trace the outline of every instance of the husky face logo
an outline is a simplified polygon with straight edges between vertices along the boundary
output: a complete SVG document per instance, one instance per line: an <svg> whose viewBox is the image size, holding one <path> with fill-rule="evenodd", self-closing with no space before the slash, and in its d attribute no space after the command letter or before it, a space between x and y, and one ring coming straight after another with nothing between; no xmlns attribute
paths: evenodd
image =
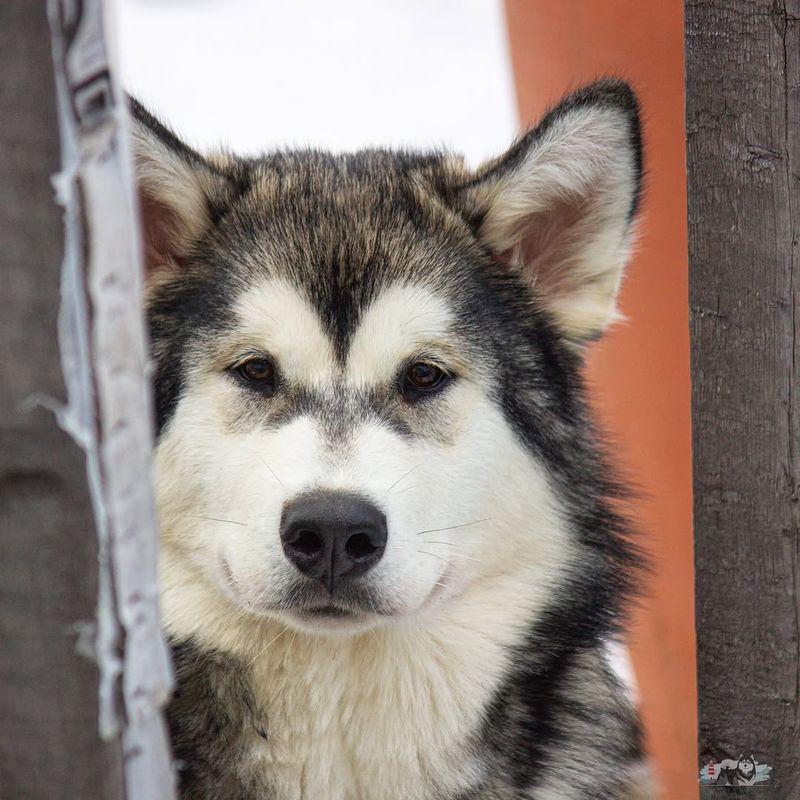
<svg viewBox="0 0 800 800"><path fill-rule="evenodd" d="M744 778L749 779L754 776L756 764L753 756L740 756L738 760L738 771Z"/></svg>
<svg viewBox="0 0 800 800"><path fill-rule="evenodd" d="M492 586L496 605L529 618L556 584L562 571L583 557L563 511L573 470L589 469L578 377L583 345L614 320L617 289L628 250L641 175L636 103L625 85L606 81L573 96L497 160L471 173L453 157L370 152L335 157L312 152L279 154L251 160L197 155L139 107L135 107L134 141L145 232L147 292L156 374L158 422L157 483L163 535L162 562L166 626L199 635L212 622L223 639L226 618L272 618L298 631L352 633L378 626L414 625L458 607L466 614L486 613L476 594Z"/></svg>

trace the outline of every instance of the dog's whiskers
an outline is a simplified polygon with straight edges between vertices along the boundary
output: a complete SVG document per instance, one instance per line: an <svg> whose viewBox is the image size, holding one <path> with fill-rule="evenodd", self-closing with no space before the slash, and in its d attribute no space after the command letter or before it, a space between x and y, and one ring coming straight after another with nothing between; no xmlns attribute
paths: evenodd
<svg viewBox="0 0 800 800"><path fill-rule="evenodd" d="M445 563L446 563L446 559L443 557L425 550L419 550L418 552L435 558Z"/></svg>
<svg viewBox="0 0 800 800"><path fill-rule="evenodd" d="M245 617L246 615L255 613L254 609L266 595L268 593L269 587L265 587L252 601L248 601L246 606L240 607L233 618L232 622L236 622Z"/></svg>
<svg viewBox="0 0 800 800"><path fill-rule="evenodd" d="M217 517L189 514L187 515L180 515L180 518L187 518L231 524L232 524L244 527L248 527L248 523Z"/></svg>
<svg viewBox="0 0 800 800"><path fill-rule="evenodd" d="M267 463L262 457L257 455L258 458L264 466L271 474L278 483L285 489L288 489L272 468Z"/></svg>
<svg viewBox="0 0 800 800"><path fill-rule="evenodd" d="M456 542L451 542L432 540L424 540L425 545L430 544L449 546L452 547L460 547L460 543ZM463 553L459 553L458 558L463 559L470 560L479 563L481 559L475 558L477 557L467 555Z"/></svg>
<svg viewBox="0 0 800 800"><path fill-rule="evenodd" d="M289 626L284 626L280 632L268 642L266 646L245 666L249 667L262 656L273 643L289 630Z"/></svg>
<svg viewBox="0 0 800 800"><path fill-rule="evenodd" d="M453 530L489 521L493 519L493 516L488 518L485 518L451 526L424 530L416 533L415 535L419 536L425 534Z"/></svg>
<svg viewBox="0 0 800 800"><path fill-rule="evenodd" d="M418 464L414 466L404 474L388 487L383 494L380 499L384 498L399 484L415 470L421 465Z"/></svg>
<svg viewBox="0 0 800 800"><path fill-rule="evenodd" d="M198 546L209 547L210 545L205 542L198 541L198 536L197 532L193 531L192 532L174 533L162 533L162 541L167 542L165 543L176 541L192 541L196 542Z"/></svg>
<svg viewBox="0 0 800 800"><path fill-rule="evenodd" d="M291 639L286 649L284 657L287 661L290 652L295 641L297 636L298 631L295 630Z"/></svg>
<svg viewBox="0 0 800 800"><path fill-rule="evenodd" d="M428 485L424 483L418 483L397 491L396 494L401 494L426 485Z"/></svg>

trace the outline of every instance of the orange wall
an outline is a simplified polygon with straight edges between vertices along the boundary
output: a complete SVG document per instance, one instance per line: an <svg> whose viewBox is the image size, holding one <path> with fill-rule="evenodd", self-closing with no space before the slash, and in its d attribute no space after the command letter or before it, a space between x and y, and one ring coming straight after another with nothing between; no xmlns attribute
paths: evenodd
<svg viewBox="0 0 800 800"><path fill-rule="evenodd" d="M653 561L654 572L648 581L646 599L635 613L630 643L648 742L665 800L688 800L698 797L696 742L696 706L691 485L690 393L684 130L683 22L682 0L505 0L520 118L524 124L535 122L545 108L570 89L601 76L614 75L628 79L639 93L644 120L646 184L638 251L629 267L620 305L628 321L617 326L590 354L589 374L596 410L604 429L612 435L619 466L631 476L640 493L632 511Z"/></svg>

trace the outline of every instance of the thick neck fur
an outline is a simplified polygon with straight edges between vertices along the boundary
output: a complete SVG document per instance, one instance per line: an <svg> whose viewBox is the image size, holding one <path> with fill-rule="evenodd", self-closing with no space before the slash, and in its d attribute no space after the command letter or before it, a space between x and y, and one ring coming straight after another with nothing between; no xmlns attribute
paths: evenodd
<svg viewBox="0 0 800 800"><path fill-rule="evenodd" d="M213 648L231 655L239 662L255 706L254 714L267 736L250 736L238 770L252 786L262 788L277 800L322 796L329 800L385 800L387 787L393 787L392 798L455 796L478 781L483 769L471 753L470 739L479 729L487 706L509 668L510 651L523 635L534 603L525 603L518 579L504 578L491 585L492 603L487 603L482 591L474 589L424 625L408 621L401 627L382 628L355 635L312 635L285 628L282 624L241 613L177 555L165 547L162 558L164 616L168 632L175 641L191 639L200 649Z"/></svg>

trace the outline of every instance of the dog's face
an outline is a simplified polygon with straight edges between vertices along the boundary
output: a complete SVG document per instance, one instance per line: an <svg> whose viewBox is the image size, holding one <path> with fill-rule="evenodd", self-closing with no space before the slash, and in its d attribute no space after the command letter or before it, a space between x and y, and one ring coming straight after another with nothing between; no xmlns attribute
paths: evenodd
<svg viewBox="0 0 800 800"><path fill-rule="evenodd" d="M755 760L751 755L750 757L740 756L738 760L738 769L744 776L751 777L755 770Z"/></svg>
<svg viewBox="0 0 800 800"><path fill-rule="evenodd" d="M639 189L639 134L635 103L626 87L605 82L570 98L501 158L473 174L448 157L371 152L339 158L315 153L282 154L255 160L198 157L139 108L134 138L145 228L148 303L155 360L158 416L157 481L164 548L231 604L232 613L271 616L302 630L351 632L382 624L418 623L486 582L522 581L533 595L575 556L553 473L565 459L580 457L569 428L579 416L576 375L581 348L611 321Z"/></svg>

